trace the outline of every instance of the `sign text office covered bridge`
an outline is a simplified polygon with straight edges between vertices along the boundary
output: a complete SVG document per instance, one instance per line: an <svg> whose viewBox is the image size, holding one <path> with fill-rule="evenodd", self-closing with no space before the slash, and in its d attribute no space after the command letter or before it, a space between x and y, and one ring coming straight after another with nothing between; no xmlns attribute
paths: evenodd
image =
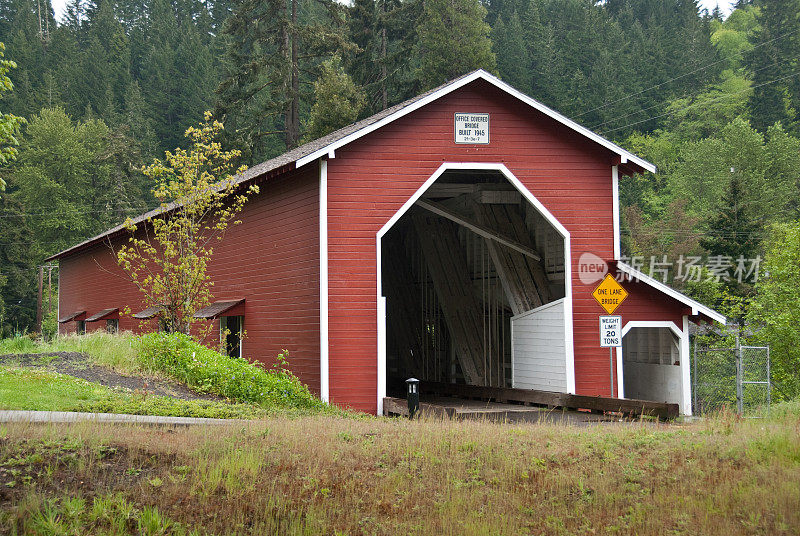
<svg viewBox="0 0 800 536"><path fill-rule="evenodd" d="M247 331L240 350L248 358L271 362L282 348L288 348L293 371L324 399L370 412L380 412L384 396L402 393L404 378L609 396L613 374L615 396L678 403L682 413L690 413L688 321L725 321L719 314L620 262L618 187L619 177L654 169L652 165L517 91L484 71L475 72L248 170L238 181L259 183L261 191L246 204L241 220L217 247L210 268L216 302L206 314L218 324ZM104 319L118 319L120 329L139 329L139 320L117 314L127 306L147 318L140 296L115 264L112 248L128 238L122 225L54 256L60 260L59 314L62 332L105 327ZM598 318L605 313L591 294L600 280L587 282L578 270L585 255L600 262L597 269L623 272L627 297L614 314L622 316L622 348L613 350L611 368L608 349L600 346ZM142 222L158 214L154 211L139 218Z"/></svg>

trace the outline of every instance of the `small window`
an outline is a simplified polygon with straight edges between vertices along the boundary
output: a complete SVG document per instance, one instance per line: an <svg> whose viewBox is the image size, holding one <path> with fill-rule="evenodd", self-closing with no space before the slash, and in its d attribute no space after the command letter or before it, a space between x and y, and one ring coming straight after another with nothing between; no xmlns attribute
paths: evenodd
<svg viewBox="0 0 800 536"><path fill-rule="evenodd" d="M86 325L84 320L77 320L76 323L76 332L78 335L82 335L86 333Z"/></svg>
<svg viewBox="0 0 800 536"><path fill-rule="evenodd" d="M119 320L117 319L107 319L106 322L106 331L109 333L113 334L118 332L119 326Z"/></svg>
<svg viewBox="0 0 800 536"><path fill-rule="evenodd" d="M220 318L220 341L225 353L230 356L237 357L241 357L241 338L243 327L244 316L226 316Z"/></svg>

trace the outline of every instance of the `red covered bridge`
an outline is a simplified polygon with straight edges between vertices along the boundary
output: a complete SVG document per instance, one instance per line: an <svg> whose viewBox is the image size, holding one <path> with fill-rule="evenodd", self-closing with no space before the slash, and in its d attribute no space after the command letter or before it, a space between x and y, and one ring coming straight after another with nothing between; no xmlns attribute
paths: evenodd
<svg viewBox="0 0 800 536"><path fill-rule="evenodd" d="M402 393L404 379L411 376L431 381L609 396L613 374L615 396L678 403L682 414L690 414L689 321L725 321L723 316L620 262L618 181L621 176L655 170L654 166L521 93L483 71L477 71L250 169L237 180L261 186L241 214L242 225L230 228L210 264L216 302L200 313L234 333L228 348L251 359L271 362L282 348L289 349L292 370L325 400L374 413L381 411L384 396ZM158 312L144 309L139 294L116 265L112 248L128 238L122 225L53 256L60 261L59 308L60 332L112 328L138 330L141 320ZM622 284L629 295L615 313L622 317L622 343L610 368L608 349L600 346L598 316L606 314L591 295L606 266L623 275ZM600 259L601 273L591 274L592 261ZM118 315L127 306L139 319ZM239 345L234 334L245 329L246 337ZM142 222L159 213L154 211L138 218Z"/></svg>

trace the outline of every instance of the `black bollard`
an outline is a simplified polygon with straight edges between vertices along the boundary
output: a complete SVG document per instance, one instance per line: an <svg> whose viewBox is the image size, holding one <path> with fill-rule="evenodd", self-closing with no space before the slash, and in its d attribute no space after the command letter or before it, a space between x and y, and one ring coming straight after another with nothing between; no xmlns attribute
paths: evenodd
<svg viewBox="0 0 800 536"><path fill-rule="evenodd" d="M415 378L410 378L406 380L407 388L407 397L409 414L409 418L412 419L419 410L419 380Z"/></svg>

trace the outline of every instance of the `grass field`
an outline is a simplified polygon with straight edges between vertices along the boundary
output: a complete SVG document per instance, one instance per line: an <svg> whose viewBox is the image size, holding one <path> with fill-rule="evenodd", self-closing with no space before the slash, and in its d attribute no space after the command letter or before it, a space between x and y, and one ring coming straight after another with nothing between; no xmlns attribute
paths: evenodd
<svg viewBox="0 0 800 536"><path fill-rule="evenodd" d="M102 335L59 340L49 346L15 340L0 342L0 352L80 351L92 356L92 362L130 373L155 371L214 392L234 394L255 403L241 404L185 401L108 388L42 369L0 367L0 407L262 418L258 423L232 421L227 427L154 428L88 423L68 425L0 425L0 534L49 535L141 534L146 535L324 534L337 535L613 535L740 534L787 535L800 534L800 402L779 404L766 419L744 419L727 412L694 424L614 423L581 427L558 424L519 425L429 420L383 419L340 412L312 401L291 376L211 354L184 340L146 339L144 346L134 338Z"/></svg>
<svg viewBox="0 0 800 536"><path fill-rule="evenodd" d="M67 411L118 413L144 415L253 419L263 418L275 413L251 404L234 404L204 400L184 400L121 389L113 389L94 383L51 371L0 366L0 408L14 410Z"/></svg>
<svg viewBox="0 0 800 536"><path fill-rule="evenodd" d="M89 335L79 336L74 335L58 337L49 342L35 341L25 336L6 339L0 339L0 355L6 354L65 352L77 352L85 354L98 364L123 372L140 372L142 368L137 358L138 352L135 343L135 339L132 335L125 333L119 335L96 331Z"/></svg>
<svg viewBox="0 0 800 536"><path fill-rule="evenodd" d="M79 390L99 403L95 407L107 407L106 411L118 410L124 413L145 413L152 409L153 414L205 416L224 416L219 412L251 418L271 412L284 411L306 414L320 413L341 414L340 410L322 402L285 368L287 352L277 356L276 365L271 368L236 357L229 357L201 345L186 335L157 333L135 336L129 333L111 334L96 332L88 335L60 337L51 342L34 341L26 337L0 340L0 354L35 354L59 352L78 353L86 357L87 364L133 376L148 375L183 384L197 392L210 394L239 403L237 408L225 408L223 404L208 404L171 402L163 397L150 397L145 405L130 397L122 403L116 393L104 392L100 386L93 389L62 377L57 380L40 375L16 376L0 376L0 390L6 398L0 397L0 409L39 409L24 402L39 400L43 396L61 398L59 406L71 406L72 395L60 396L59 390L68 389ZM20 396L13 400L14 389L26 389L33 396L29 399ZM36 385L45 388L40 397L35 391ZM44 364L50 357L42 356L38 364ZM14 401L16 405L12 408L8 401Z"/></svg>
<svg viewBox="0 0 800 536"><path fill-rule="evenodd" d="M514 426L490 423L361 419L321 416L289 419L276 416L259 425L209 429L146 429L129 427L13 425L0 429L0 532L22 534L416 534L517 535L628 534L635 535L712 534L797 534L800 530L800 411L796 405L780 407L769 420L741 420L728 413L697 424L678 426L627 424L579 427L545 424Z"/></svg>

